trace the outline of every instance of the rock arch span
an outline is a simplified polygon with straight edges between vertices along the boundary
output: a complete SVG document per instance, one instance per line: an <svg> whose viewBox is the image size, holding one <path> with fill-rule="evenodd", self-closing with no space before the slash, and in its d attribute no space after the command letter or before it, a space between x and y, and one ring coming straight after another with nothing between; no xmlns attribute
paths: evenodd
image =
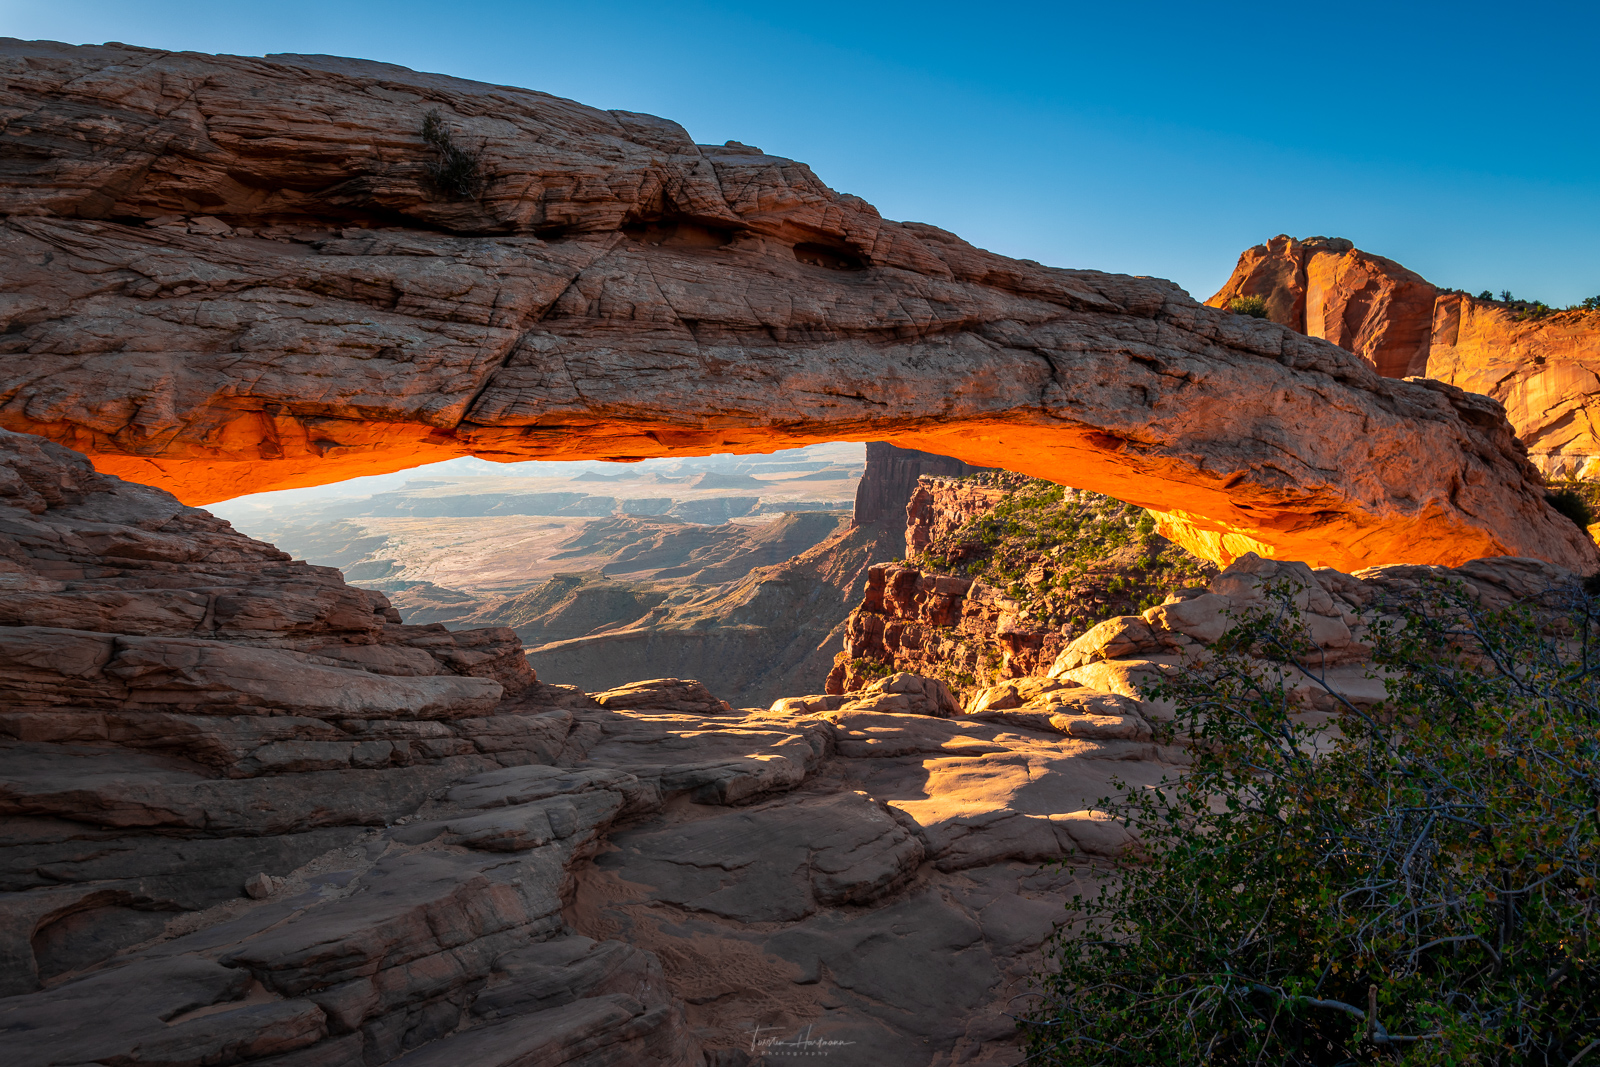
<svg viewBox="0 0 1600 1067"><path fill-rule="evenodd" d="M931 226L884 221L866 201L828 189L804 165L737 144L698 146L672 121L594 109L542 94L325 56L214 57L129 48L9 42L0 47L8 158L0 172L0 426L50 437L88 454L102 470L169 489L190 503L398 469L451 456L626 459L726 451L763 452L817 441L879 439L1106 492L1161 512L1166 533L1222 561L1248 550L1348 569L1383 562L1456 563L1485 555L1528 555L1587 572L1598 563L1594 543L1550 507L1498 404L1444 385L1383 379L1351 353L1280 326L1204 307L1168 281L1044 267L987 253ZM482 147L482 196L456 201L431 184L421 118L436 110L459 143Z"/></svg>

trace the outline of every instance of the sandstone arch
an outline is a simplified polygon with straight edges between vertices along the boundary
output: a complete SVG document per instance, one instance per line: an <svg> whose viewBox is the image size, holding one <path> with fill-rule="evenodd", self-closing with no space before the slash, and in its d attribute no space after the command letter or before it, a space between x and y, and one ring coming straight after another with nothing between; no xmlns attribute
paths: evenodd
<svg viewBox="0 0 1600 1067"><path fill-rule="evenodd" d="M1279 326L1203 307L1169 282L1047 267L988 254L928 225L885 222L867 202L829 190L804 165L737 144L697 147L677 124L642 114L600 111L545 95L325 56L244 58L13 42L0 49L8 156L1 171L0 426L47 436L89 454L100 468L202 503L256 490L314 484L466 454L498 458L628 458L719 451L760 452L821 440L880 439L1103 491L1163 512L1169 533L1214 559L1250 550L1350 569L1381 562L1455 563L1486 555L1532 555L1587 572L1598 563L1594 544L1551 508L1497 403L1443 385L1383 379L1351 353ZM455 202L429 186L420 118L434 109L464 142L484 145L483 197Z"/></svg>

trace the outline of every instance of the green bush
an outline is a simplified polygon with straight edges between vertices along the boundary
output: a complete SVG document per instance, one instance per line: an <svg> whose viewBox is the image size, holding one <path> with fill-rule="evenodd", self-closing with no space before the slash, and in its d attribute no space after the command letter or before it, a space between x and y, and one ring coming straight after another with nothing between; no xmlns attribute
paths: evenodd
<svg viewBox="0 0 1600 1067"><path fill-rule="evenodd" d="M1232 299L1229 304L1229 310L1234 313L1256 318L1268 318L1268 311L1265 299L1259 296L1240 296Z"/></svg>
<svg viewBox="0 0 1600 1067"><path fill-rule="evenodd" d="M922 565L960 573L1006 591L1038 622L1061 627L1070 640L1104 618L1139 611L1152 595L1158 604L1176 588L1208 584L1218 570L1155 532L1155 518L1143 509L1102 495L1071 490L1057 484L1002 471L969 476L968 483L1003 487L1009 493L995 507L933 541L922 553ZM1022 581L1037 565L1044 569L1042 580Z"/></svg>
<svg viewBox="0 0 1600 1067"><path fill-rule="evenodd" d="M1596 520L1590 503L1584 494L1572 488L1560 488L1547 494L1547 500L1553 508L1570 519L1581 528L1585 529Z"/></svg>
<svg viewBox="0 0 1600 1067"><path fill-rule="evenodd" d="M486 183L481 171L483 148L469 150L456 145L438 110L430 110L424 117L421 133L423 139L434 151L436 158L426 165L426 172L438 191L454 200L461 200L477 197Z"/></svg>
<svg viewBox="0 0 1600 1067"><path fill-rule="evenodd" d="M896 672L893 665L874 659L857 657L850 660L850 666L856 675L875 679L886 677Z"/></svg>
<svg viewBox="0 0 1600 1067"><path fill-rule="evenodd" d="M1024 1022L1032 1064L1515 1065L1573 1064L1600 1049L1600 654L1600 605L1568 589L1554 619L1519 610L1490 613L1442 585L1403 605L1383 606L1395 624L1376 626L1375 662L1389 674L1387 703L1365 712L1346 705L1336 735L1319 734L1299 721L1277 677L1315 678L1295 665L1313 654L1288 606L1247 619L1218 645L1210 664L1173 679L1158 695L1176 702L1175 730L1195 736L1193 767L1181 780L1100 803L1138 834L1140 855L1118 872L1106 872L1097 896L1072 902L1078 923L1060 930L1047 949L1057 969L1041 977L1041 998Z"/></svg>

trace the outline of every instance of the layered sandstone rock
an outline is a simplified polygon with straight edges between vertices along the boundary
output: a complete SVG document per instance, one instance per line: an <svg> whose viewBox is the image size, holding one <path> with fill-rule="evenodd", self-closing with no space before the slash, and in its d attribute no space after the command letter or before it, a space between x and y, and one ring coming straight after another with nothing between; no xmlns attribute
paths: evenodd
<svg viewBox="0 0 1600 1067"><path fill-rule="evenodd" d="M1085 721L1072 733L1051 718L1058 703L1110 693L1132 700L1163 674L1200 661L1202 652L1247 612L1264 607L1267 589L1284 582L1293 586L1306 635L1348 699L1371 704L1384 690L1369 678L1371 646L1364 640L1384 598L1397 602L1415 593L1426 579L1457 582L1481 603L1495 609L1571 586L1574 576L1539 560L1512 557L1475 561L1458 568L1395 565L1348 573L1246 554L1216 576L1176 589L1161 603L1136 614L1115 615L1083 631L1055 625L1020 597L947 569L986 546L962 544L971 521L1014 499L1015 490L963 480L924 477L907 511L907 542L923 548L909 563L878 563L869 568L866 594L844 623L844 646L827 678L827 696L798 698L814 712L844 707L884 690L883 671L908 672L949 680L968 713L1018 710L1026 721L1077 736L1097 727ZM1291 683L1296 699L1328 708L1327 696L1303 678ZM1052 557L1042 550L1031 573L1044 571ZM1143 553L1134 553L1127 565L1143 570ZM1088 692L1057 692L1067 687L1086 687ZM1138 733L1132 720L1118 729ZM797 710L803 705L780 702L784 709ZM941 553L929 559L930 544Z"/></svg>
<svg viewBox="0 0 1600 1067"><path fill-rule="evenodd" d="M996 687L966 716L939 681L900 672L862 694L792 698L768 710L730 708L690 679L656 679L590 696L532 679L502 632L452 633L391 622L383 598L342 585L335 572L295 563L162 492L94 473L85 461L46 441L0 435L0 578L34 615L0 626L0 1023L7 1064L272 1064L276 1067L750 1066L750 1040L827 1041L843 1061L902 1067L1015 1064L1019 1051L1009 1010L1045 962L1041 950L1074 895L1094 891L1084 869L1113 865L1132 843L1121 826L1093 810L1097 798L1181 774L1187 752L1153 739L1166 709L1144 691L1149 679L1203 654L1224 606L1247 607L1285 580L1329 650L1351 649L1391 594L1442 575L1460 578L1492 605L1524 599L1569 576L1535 559L1486 559L1455 569L1402 565L1354 576L1248 555L1210 587L1084 635L1048 673ZM1371 702L1382 692L1355 661L1328 674L1349 700Z"/></svg>
<svg viewBox="0 0 1600 1067"><path fill-rule="evenodd" d="M40 439L0 433L0 579L30 614L0 625L0 1023L8 1064L111 1063L449 1064L704 1065L742 1063L753 1031L791 1041L806 1028L865 1062L921 1067L936 1061L1007 1064L1018 1054L1006 1002L1024 989L1076 880L1036 869L1039 859L1113 860L1126 841L1088 809L1115 776L1149 785L1175 772L1178 754L1122 734L1095 736L1030 720L960 719L942 683L902 674L856 701L736 712L693 680L659 679L589 696L534 680L505 632L457 632L395 624L382 597L343 585L335 571L297 563L160 491L95 473L83 459Z"/></svg>
<svg viewBox="0 0 1600 1067"><path fill-rule="evenodd" d="M2 55L8 153L0 189L1 424L63 441L95 457L102 470L170 488L190 502L328 481L464 454L504 458L631 457L773 448L862 436L1067 482L1160 510L1171 536L1219 561L1249 550L1350 568L1382 561L1453 563L1492 554L1529 554L1588 571L1598 562L1594 544L1548 507L1496 404L1444 386L1389 381L1340 348L1273 324L1202 307L1169 282L1043 267L988 254L930 226L888 222L861 199L833 192L802 165L744 145L696 146L677 124L637 113L600 111L540 94L325 56L213 57L138 49L7 42ZM433 111L460 145L482 149L481 194L458 200L432 182L422 122Z"/></svg>
<svg viewBox="0 0 1600 1067"><path fill-rule="evenodd" d="M1311 336L1325 338L1359 355L1385 377L1426 376L1499 401L1534 463L1547 475L1559 478L1600 478L1600 442L1593 413L1600 404L1600 312L1569 311L1534 317L1518 307L1439 289L1397 263L1354 248L1348 240L1316 237L1300 241L1282 235L1244 252L1230 279L1206 304L1224 308L1241 295L1263 297L1272 320Z"/></svg>
<svg viewBox="0 0 1600 1067"><path fill-rule="evenodd" d="M1310 336L1324 338L1360 356L1383 376L1396 378L1423 374L1427 363L1436 289L1423 278L1390 260L1361 251L1346 239L1317 237L1298 240L1282 235L1244 252L1228 282L1205 303L1223 309L1239 297L1260 297L1265 301L1269 319Z"/></svg>
<svg viewBox="0 0 1600 1067"><path fill-rule="evenodd" d="M1015 677L1043 673L1067 641L1060 629L1030 615L1019 600L983 583L903 564L883 563L869 567L865 597L844 623L843 647L829 673L825 687L829 693L851 693L871 686L878 670L889 669L946 678L965 692L992 676Z"/></svg>
<svg viewBox="0 0 1600 1067"><path fill-rule="evenodd" d="M1512 309L1456 293L1441 293L1435 305L1432 344L1425 372L1430 377L1501 401L1535 464L1549 477L1600 479L1600 318L1600 312L1567 311L1536 319L1521 317Z"/></svg>
<svg viewBox="0 0 1600 1067"><path fill-rule="evenodd" d="M883 670L910 671L946 679L972 708L977 692L1000 680L1042 675L1065 645L1100 618L1156 600L1170 591L1210 580L1216 571L1143 527L1144 513L1103 497L1050 487L1045 483L993 473L977 478L922 477L906 508L906 562L878 563L868 569L865 594L843 623L843 644L825 683L829 693L851 693L867 687Z"/></svg>
<svg viewBox="0 0 1600 1067"><path fill-rule="evenodd" d="M1291 561L1274 561L1248 554L1231 564L1203 591L1189 591L1139 615L1110 619L1070 643L1051 665L1045 677L1134 699L1147 719L1160 720L1166 713L1161 702L1148 699L1150 688L1161 679L1204 660L1209 646L1251 611L1276 610L1281 590L1290 593L1296 636L1308 642L1307 671L1274 667L1292 702L1320 712L1337 712L1342 702L1364 708L1386 698L1382 669L1371 662L1373 626L1395 617L1389 614L1427 588L1447 587L1466 595L1487 611L1569 595L1578 587L1574 575L1537 560L1509 557L1473 561L1459 568L1397 565L1367 569L1352 575Z"/></svg>
<svg viewBox="0 0 1600 1067"><path fill-rule="evenodd" d="M1007 496L1007 490L1001 486L949 479L933 478L918 481L904 507L906 556L908 560L915 560L935 542L948 537L972 519L991 510ZM938 561L947 565L961 561L953 558Z"/></svg>

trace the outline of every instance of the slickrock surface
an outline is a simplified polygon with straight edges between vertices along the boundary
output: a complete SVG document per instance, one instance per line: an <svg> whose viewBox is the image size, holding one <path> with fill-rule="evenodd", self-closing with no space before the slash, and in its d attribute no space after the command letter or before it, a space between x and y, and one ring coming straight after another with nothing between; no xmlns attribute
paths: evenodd
<svg viewBox="0 0 1600 1067"><path fill-rule="evenodd" d="M1594 411L1600 407L1600 313L1560 312L1536 319L1520 314L1516 307L1439 289L1392 260L1361 251L1344 239L1311 238L1301 241L1282 235L1244 252L1231 278L1206 304L1225 308L1237 296L1262 296L1272 320L1312 336L1325 338L1359 355L1386 377L1424 376L1499 400L1533 461L1546 474L1557 477L1600 478L1600 444Z"/></svg>
<svg viewBox="0 0 1600 1067"><path fill-rule="evenodd" d="M1118 779L1137 789L1181 773L1186 753L1151 742L1164 707L1142 697L1140 684L1215 638L1223 605L1248 605L1267 581L1297 580L1318 636L1345 658L1351 697L1375 699L1357 660L1377 591L1455 572L1493 597L1525 596L1563 574L1542 561L1495 558L1458 569L1394 566L1358 578L1247 555L1199 595L1100 626L1063 651L1045 677L1006 682L963 715L943 682L901 672L856 695L788 697L767 710L730 708L698 682L667 677L590 695L535 680L505 631L446 632L394 623L382 597L343 585L335 571L297 563L160 491L94 473L84 459L41 439L0 432L0 572L14 616L0 627L0 1027L8 1067L94 1063L301 1067L584 1065L730 1067L820 1039L844 1061L887 1065L1014 1064L1020 1055L1006 1010L1042 962L1040 948L1080 881L1040 862L1115 863L1129 839L1092 809Z"/></svg>
<svg viewBox="0 0 1600 1067"><path fill-rule="evenodd" d="M535 680L509 633L398 625L382 596L344 585L334 570L297 563L160 491L95 473L83 458L39 438L0 432L0 578L7 590L0 659L0 1032L7 1064L272 1062L276 1067L444 1064L720 1065L751 1063L750 1042L810 1035L838 1043L842 1062L1005 1064L1017 1055L1005 1004L1040 963L1038 949L1076 886L1072 876L1038 871L1038 861L1075 854L1094 864L1115 858L1123 839L1087 811L1115 774L1146 785L1175 772L1181 755L1135 740L1078 738L1033 721L963 720L943 683L902 674L849 702L825 697L772 711L731 709L696 681L663 678L589 696Z"/></svg>
<svg viewBox="0 0 1600 1067"><path fill-rule="evenodd" d="M634 457L772 449L818 441L870 438L1053 479L1162 510L1164 533L1222 562L1248 551L1350 568L1381 562L1454 563L1493 554L1529 555L1587 572L1600 561L1593 543L1550 509L1497 404L1447 386L1387 380L1345 350L1278 325L1203 307L1168 281L1044 267L991 255L931 226L886 221L865 201L829 190L803 165L744 145L696 146L679 125L649 115L593 109L542 94L325 56L242 58L10 41L0 48L5 155L0 165L0 424L72 445L113 473L170 489L192 503L367 474L462 454L519 458ZM454 200L432 184L422 122L434 110L461 147L482 152L480 195Z"/></svg>

